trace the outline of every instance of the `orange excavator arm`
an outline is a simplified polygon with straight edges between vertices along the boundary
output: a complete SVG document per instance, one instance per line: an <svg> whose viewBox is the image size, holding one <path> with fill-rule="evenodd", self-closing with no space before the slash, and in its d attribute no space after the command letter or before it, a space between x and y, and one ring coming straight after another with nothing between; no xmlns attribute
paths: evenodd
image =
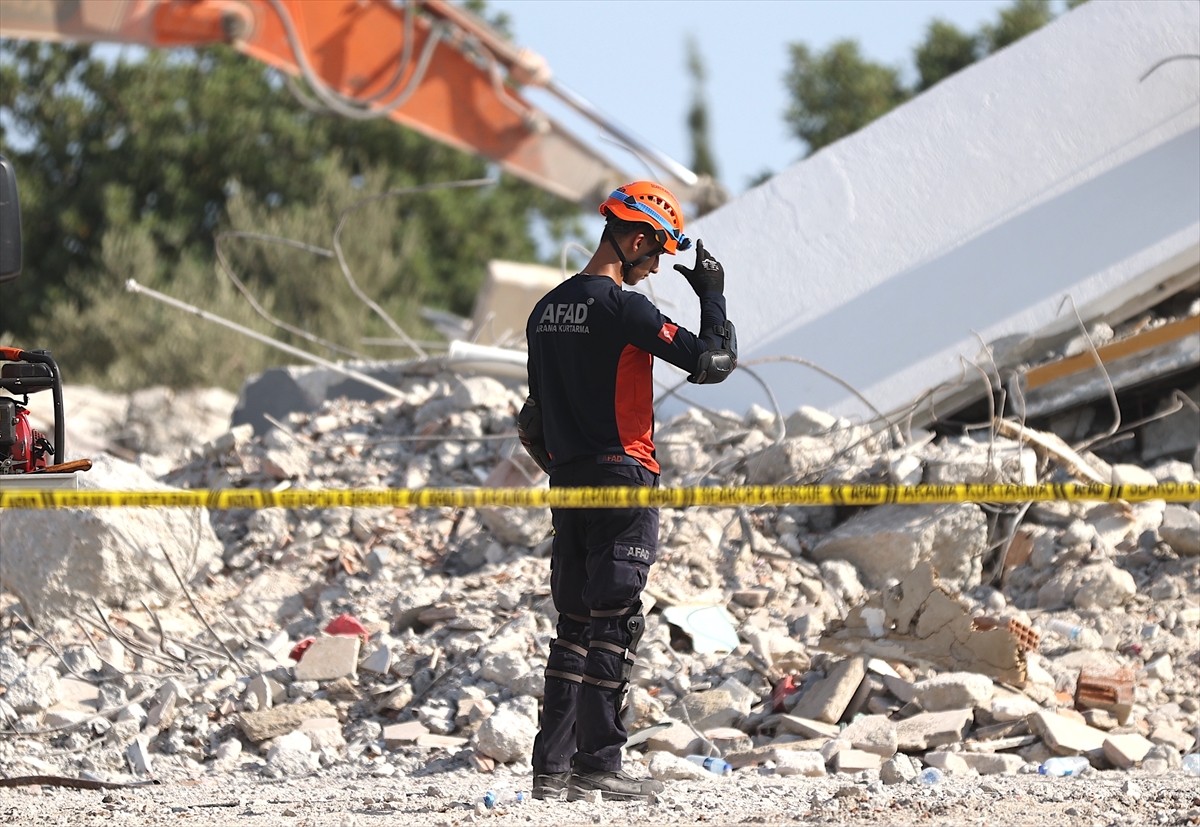
<svg viewBox="0 0 1200 827"><path fill-rule="evenodd" d="M440 142L488 158L516 176L557 195L578 202L594 202L626 179L622 171L518 95L513 84L543 86L614 136L636 146L635 141L577 97L554 83L543 60L527 50L518 50L474 16L445 0L398 2L394 0L3 0L0 36L21 39L127 43L156 48L196 47L223 42L308 84L299 97L352 118L386 117ZM666 173L688 187L696 178L684 168L663 157ZM654 158L653 150L637 147Z"/></svg>

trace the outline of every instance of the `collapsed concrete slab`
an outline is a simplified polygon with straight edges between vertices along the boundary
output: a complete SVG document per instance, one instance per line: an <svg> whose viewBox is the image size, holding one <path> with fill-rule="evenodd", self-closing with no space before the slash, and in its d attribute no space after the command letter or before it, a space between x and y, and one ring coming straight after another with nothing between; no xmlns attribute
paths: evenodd
<svg viewBox="0 0 1200 827"><path fill-rule="evenodd" d="M785 414L806 403L845 416L869 418L873 413L847 385L885 413L916 406L918 425L931 408L935 387L940 411L990 392L982 373L1014 367L1078 333L1077 320L1063 300L1069 296L1086 326L1135 316L1170 291L1195 284L1200 252L1200 123L1194 63L1175 61L1148 72L1167 56L1200 54L1200 8L1194 2L1114 0L1082 5L1037 32L954 75L858 132L816 153L688 227L726 265L730 313L737 325L743 360L762 359L755 374L769 385ZM763 388L749 374L738 375L705 393L705 404L739 410L764 399ZM662 279L654 282L655 299L677 320L694 314L695 300L682 280ZM800 356L847 383L841 384L796 362L769 360ZM659 377L665 388L683 381L682 374L660 363ZM682 403L664 398L668 412Z"/></svg>
<svg viewBox="0 0 1200 827"><path fill-rule="evenodd" d="M28 616L37 623L49 617L65 617L82 608L91 613L91 598L111 608L134 604L143 599L157 605L180 594L181 588L173 567L186 584L220 558L223 550L210 524L206 510L136 508L94 509L13 510L4 512L3 552L0 556L0 585L16 595ZM97 457L90 472L79 475L79 488L86 490L126 490L163 491L176 490L158 482L135 465L104 455Z"/></svg>
<svg viewBox="0 0 1200 827"><path fill-rule="evenodd" d="M982 569L982 557L987 544L986 518L978 505L968 503L940 506L880 506L863 512L834 529L813 549L812 556L817 561L844 560L854 564L869 587L882 588L898 574L911 571L919 561L929 561L949 588L964 589L979 585Z"/></svg>
<svg viewBox="0 0 1200 827"><path fill-rule="evenodd" d="M941 586L930 563L922 561L893 588L876 594L861 605L850 610L843 621L832 621L818 643L822 649L848 654L869 655L895 661L933 665L940 669L980 673L1017 686L1025 685L1026 677L1025 653L1031 642L1009 627L987 627L971 617L964 602Z"/></svg>

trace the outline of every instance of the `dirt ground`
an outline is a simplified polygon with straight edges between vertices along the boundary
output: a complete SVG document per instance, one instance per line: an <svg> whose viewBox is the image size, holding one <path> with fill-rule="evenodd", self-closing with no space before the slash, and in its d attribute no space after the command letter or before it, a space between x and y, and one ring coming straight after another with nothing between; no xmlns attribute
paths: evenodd
<svg viewBox="0 0 1200 827"><path fill-rule="evenodd" d="M870 775L778 778L747 770L705 781L671 782L655 805L527 800L528 777L502 773L486 776L469 769L433 766L405 777L363 777L334 767L307 778L267 782L247 773L180 779L155 786L109 790L79 790L40 786L0 789L0 823L23 825L235 825L241 827L387 825L418 827L465 824L526 825L562 827L569 825L870 825L874 827L907 827L911 825L1029 825L1033 827L1125 827L1129 825L1200 825L1200 777L1177 770L1161 776L1141 772L1091 772L1076 778L1051 778L1035 775L948 778L933 787L912 783L885 786ZM498 801L491 810L483 806L483 796L491 789Z"/></svg>

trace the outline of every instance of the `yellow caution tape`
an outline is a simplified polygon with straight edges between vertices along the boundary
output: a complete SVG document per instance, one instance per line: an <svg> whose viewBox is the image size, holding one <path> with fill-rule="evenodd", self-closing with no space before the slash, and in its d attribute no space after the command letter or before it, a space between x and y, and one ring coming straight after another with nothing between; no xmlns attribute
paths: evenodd
<svg viewBox="0 0 1200 827"><path fill-rule="evenodd" d="M227 509L370 507L414 508L421 507L502 507L525 508L564 507L568 508L730 506L937 504L966 502L1017 503L1048 501L1149 501L1187 502L1200 500L1200 482L1147 485L1062 484L956 484L903 486L876 484L658 488L618 487L586 488L476 488L279 490L233 489L151 491L0 490L0 508L31 509L115 507L150 507Z"/></svg>

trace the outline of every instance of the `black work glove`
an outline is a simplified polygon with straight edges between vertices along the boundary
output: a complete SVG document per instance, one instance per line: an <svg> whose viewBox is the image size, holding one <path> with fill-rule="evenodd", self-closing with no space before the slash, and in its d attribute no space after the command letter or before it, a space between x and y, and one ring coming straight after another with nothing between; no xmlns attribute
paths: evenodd
<svg viewBox="0 0 1200 827"><path fill-rule="evenodd" d="M519 439L524 449L534 461L544 472L549 473L551 458L545 446L541 411L533 397L528 397L517 418L517 430Z"/></svg>
<svg viewBox="0 0 1200 827"><path fill-rule="evenodd" d="M689 269L680 264L674 265L674 269L678 271L685 277L697 296L709 294L723 295L724 281L724 271L721 263L705 250L702 240L696 240L696 259L694 267Z"/></svg>

